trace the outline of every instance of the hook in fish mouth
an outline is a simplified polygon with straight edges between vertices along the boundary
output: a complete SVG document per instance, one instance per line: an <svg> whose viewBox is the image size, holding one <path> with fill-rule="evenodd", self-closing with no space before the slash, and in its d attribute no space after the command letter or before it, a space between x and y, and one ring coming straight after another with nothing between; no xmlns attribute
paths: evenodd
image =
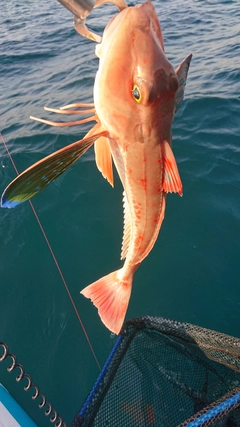
<svg viewBox="0 0 240 427"><path fill-rule="evenodd" d="M107 2L115 4L120 11L128 7L124 0L58 0L63 6L73 13L74 17L74 26L76 30L79 34L96 42L101 44L102 37L95 33L90 30L85 24L86 17L91 13L92 9L97 7Z"/></svg>

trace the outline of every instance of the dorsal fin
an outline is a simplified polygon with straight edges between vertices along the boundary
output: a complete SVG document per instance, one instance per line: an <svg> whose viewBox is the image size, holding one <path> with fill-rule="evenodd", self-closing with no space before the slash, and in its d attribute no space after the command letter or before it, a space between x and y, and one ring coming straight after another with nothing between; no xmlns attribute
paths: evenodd
<svg viewBox="0 0 240 427"><path fill-rule="evenodd" d="M102 174L104 178L106 178L109 183L110 183L113 188L114 184L113 175L112 164L112 160L110 148L108 140L106 137L101 137L96 140L94 145L95 151L95 156L96 164L99 170Z"/></svg>
<svg viewBox="0 0 240 427"><path fill-rule="evenodd" d="M129 206L127 198L125 192L123 192L123 206L124 218L124 222L123 237L121 255L121 259L125 259L127 255L128 250L131 238L131 219Z"/></svg>

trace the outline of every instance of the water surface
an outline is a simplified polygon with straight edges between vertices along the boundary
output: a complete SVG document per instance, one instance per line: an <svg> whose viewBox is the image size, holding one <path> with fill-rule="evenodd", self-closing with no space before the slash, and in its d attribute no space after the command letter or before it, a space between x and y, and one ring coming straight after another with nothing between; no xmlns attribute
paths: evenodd
<svg viewBox="0 0 240 427"><path fill-rule="evenodd" d="M240 11L238 1L187 1L170 0L154 2L162 27L166 52L175 69L188 53L193 53L183 105L175 118L173 126L173 146L184 188L184 196L168 195L166 215L159 237L152 251L136 273L127 318L149 315L162 316L199 325L235 336L240 336L240 252L239 248L240 234L240 63ZM90 389L99 371L57 269L29 204L25 203L14 210L0 210L0 293L1 340L6 342L25 369L66 421L70 423ZM31 121L29 115L56 118L42 110L44 105L56 107L73 102L92 102L92 91L98 60L94 55L95 44L80 37L73 28L71 14L56 1L35 1L19 2L14 0L1 3L0 78L0 130L7 143L19 172L48 154L83 137L91 125L64 129L57 129ZM100 363L103 364L115 340L100 321L96 310L91 303L79 294L80 290L100 277L120 267L120 251L122 235L122 187L115 173L115 189L111 188L99 173L95 165L94 154L91 149L69 171L32 201L43 226ZM0 380L29 413L39 426L49 426L48 422L31 398L6 370L6 363L0 366ZM100 33L116 10L110 4L97 9L88 21L90 27ZM1 192L16 175L2 143L0 149L0 174Z"/></svg>

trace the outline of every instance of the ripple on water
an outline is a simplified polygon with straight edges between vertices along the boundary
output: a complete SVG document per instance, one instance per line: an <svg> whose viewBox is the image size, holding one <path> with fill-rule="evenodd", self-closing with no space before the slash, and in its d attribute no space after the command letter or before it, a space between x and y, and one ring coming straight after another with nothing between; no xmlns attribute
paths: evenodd
<svg viewBox="0 0 240 427"><path fill-rule="evenodd" d="M156 314L201 325L231 334L239 335L239 288L240 266L239 262L240 218L239 192L240 148L240 89L239 60L240 54L239 31L240 14L239 1L191 1L168 0L154 3L161 22L166 53L175 68L189 53L193 53L185 94L185 99L173 122L173 149L177 159L184 188L183 199L171 194L168 198L166 215L160 235L153 250L141 266L134 282L134 294L129 307L128 317ZM74 102L92 102L94 79L99 60L95 57L95 44L80 37L73 28L72 15L57 2L31 0L26 2L6 1L1 3L0 74L0 103L1 131L20 171L46 155L83 137L91 125L67 128L52 128L29 120L30 115L58 120L63 118L43 111L44 106L57 107ZM1 285L0 314L2 338L13 345L13 351L24 354L21 360L28 360L29 370L47 395L54 396L54 407L63 408L69 423L85 398L97 375L94 361L41 233L27 202L14 210L0 209L0 269ZM105 182L93 164L94 154L92 149L61 178L33 200L69 286L98 356L104 361L113 344L109 333L101 323L94 307L78 294L80 289L99 277L100 272L106 273L120 266L119 254L122 228L121 186L116 176L114 190ZM114 6L102 5L87 20L89 27L101 34L104 27L116 10ZM16 175L3 146L0 144L0 179L2 190Z"/></svg>

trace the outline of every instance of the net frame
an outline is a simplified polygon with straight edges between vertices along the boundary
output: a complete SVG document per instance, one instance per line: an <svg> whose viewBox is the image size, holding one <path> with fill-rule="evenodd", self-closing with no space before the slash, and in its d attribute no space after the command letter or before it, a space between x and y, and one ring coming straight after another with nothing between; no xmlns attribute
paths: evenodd
<svg viewBox="0 0 240 427"><path fill-rule="evenodd" d="M198 427L202 426L227 427L240 425L240 339L231 336L194 325L163 318L147 316L130 320L124 325L106 362L93 388L70 427L77 427L126 426L134 425L148 427L158 426L165 427ZM221 379L222 394L213 382L211 396L207 396L200 409L199 407L179 422L179 416L170 418L160 424L150 406L145 411L145 415L138 415L139 408L129 408L125 402L125 412L131 412L135 410L135 414L130 414L129 422L121 407L122 403L116 406L114 391L117 382L129 384L129 372L123 367L129 365L129 353L134 360L135 364L141 365L142 361L141 350L144 355L144 363L148 362L148 357L153 355L149 349L149 343L145 345L149 337L158 344L157 340L161 339L161 350L154 363L162 358L164 348L170 353L178 351L177 355L193 361L194 366L201 365L210 377L216 374ZM158 369L168 382L179 394L183 394L195 403L202 399L199 391L178 381L176 374L168 375L172 372L162 367ZM158 345L153 345L154 352L158 351ZM139 336L141 346L138 346Z"/></svg>

